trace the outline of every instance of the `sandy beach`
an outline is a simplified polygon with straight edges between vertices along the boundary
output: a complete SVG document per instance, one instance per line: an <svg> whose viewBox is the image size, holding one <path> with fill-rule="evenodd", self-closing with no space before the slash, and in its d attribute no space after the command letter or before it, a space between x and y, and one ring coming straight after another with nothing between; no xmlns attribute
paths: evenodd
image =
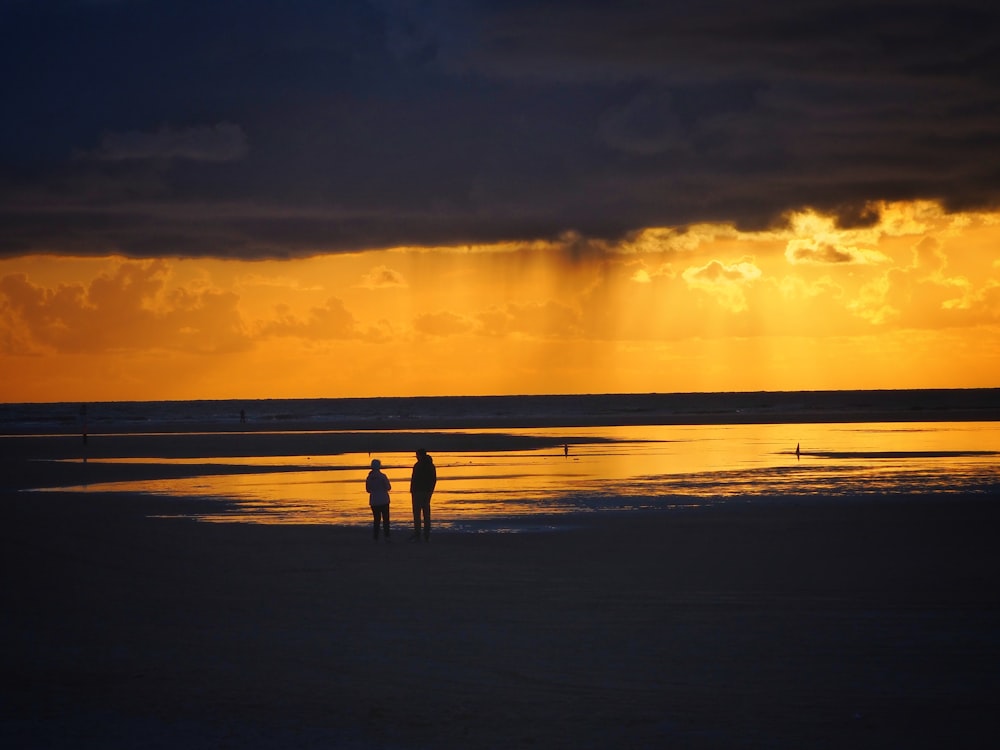
<svg viewBox="0 0 1000 750"><path fill-rule="evenodd" d="M996 683L1000 670L1000 550L994 538L1000 515L995 496L908 496L859 498L831 504L796 498L675 513L597 514L575 518L571 528L527 534L439 534L427 545L408 544L399 514L393 544L373 544L368 528L199 523L175 517L189 500L121 494L24 493L16 489L52 481L51 466L8 454L3 463L3 640L1 745L14 748L529 748L568 747L788 748L985 747L996 733ZM122 465L100 471L149 474L151 467Z"/></svg>

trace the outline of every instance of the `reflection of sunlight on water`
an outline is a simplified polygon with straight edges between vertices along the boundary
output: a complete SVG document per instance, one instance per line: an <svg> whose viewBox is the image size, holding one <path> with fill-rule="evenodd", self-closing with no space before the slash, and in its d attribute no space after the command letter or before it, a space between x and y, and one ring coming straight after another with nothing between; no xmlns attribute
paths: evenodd
<svg viewBox="0 0 1000 750"><path fill-rule="evenodd" d="M560 449L434 454L440 479L432 502L436 528L470 528L477 523L500 524L503 519L609 509L671 508L770 495L839 496L876 493L969 492L999 485L1000 426L995 423L913 423L903 424L721 425L522 429L518 434L556 437L570 446L568 456ZM212 473L202 476L90 485L91 492L125 491L226 500L226 504L207 503L202 520L277 523L363 524L371 520L363 485L370 458L365 454L168 460L159 463L227 465L232 473ZM393 525L410 523L408 484L413 457L410 453L379 454L393 487ZM255 473L239 473L241 467L252 467ZM597 437L609 442L579 442Z"/></svg>

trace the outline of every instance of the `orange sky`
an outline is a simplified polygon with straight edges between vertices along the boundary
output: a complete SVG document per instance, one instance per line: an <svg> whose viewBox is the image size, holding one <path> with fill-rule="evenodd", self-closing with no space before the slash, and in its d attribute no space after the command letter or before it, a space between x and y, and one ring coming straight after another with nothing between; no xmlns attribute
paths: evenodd
<svg viewBox="0 0 1000 750"><path fill-rule="evenodd" d="M615 246L577 241L443 248L408 248L277 261L81 258L41 255L0 260L0 402L494 394L711 391L1000 386L1000 214L946 214L933 203L884 204L878 226L838 231L830 219L811 213L793 214L787 228L747 234L726 226L696 226L684 231L651 228Z"/></svg>

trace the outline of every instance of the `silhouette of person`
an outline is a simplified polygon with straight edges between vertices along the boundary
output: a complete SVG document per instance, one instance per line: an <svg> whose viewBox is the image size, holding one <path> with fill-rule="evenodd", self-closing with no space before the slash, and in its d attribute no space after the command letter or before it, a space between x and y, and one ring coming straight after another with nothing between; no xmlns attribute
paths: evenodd
<svg viewBox="0 0 1000 750"><path fill-rule="evenodd" d="M390 541L390 495L391 485L389 479L381 470L381 463L379 459L372 459L371 464L371 469L366 479L366 489L369 494L369 500L373 515L373 528L374 540L378 541L380 522L383 528L383 534L386 542Z"/></svg>
<svg viewBox="0 0 1000 750"><path fill-rule="evenodd" d="M423 522L422 536L425 542L429 541L431 521L430 501L437 482L436 468L432 458L424 449L417 449L416 454L417 460L413 467L410 484L414 526L414 531L410 538L411 541L419 541L421 537L421 517Z"/></svg>
<svg viewBox="0 0 1000 750"><path fill-rule="evenodd" d="M242 423L246 423L246 413L244 409L240 409L240 422Z"/></svg>
<svg viewBox="0 0 1000 750"><path fill-rule="evenodd" d="M83 446L82 451L82 457L83 463L87 463L88 459L87 452L88 436L87 413L87 405L83 403L80 407L81 433Z"/></svg>

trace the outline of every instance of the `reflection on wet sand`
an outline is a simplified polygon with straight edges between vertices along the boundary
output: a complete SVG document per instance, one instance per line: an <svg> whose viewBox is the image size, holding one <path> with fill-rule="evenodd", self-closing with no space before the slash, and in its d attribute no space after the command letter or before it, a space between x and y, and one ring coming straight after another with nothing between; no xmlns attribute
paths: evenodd
<svg viewBox="0 0 1000 750"><path fill-rule="evenodd" d="M962 423L640 426L517 430L516 437L545 446L527 450L439 450L434 453L440 479L433 503L437 529L506 528L510 519L543 522L544 517L591 510L669 508L767 496L886 494L909 492L974 492L999 486L1000 425L992 422ZM202 521L363 525L370 518L363 483L372 454L366 452L331 455L280 455L159 459L119 458L91 459L91 463L152 465L168 472L155 478L88 484L74 489L93 492L141 492L206 500ZM377 453L393 485L394 523L403 523L409 512L408 479L414 456L409 450ZM488 438L490 429L476 432Z"/></svg>

